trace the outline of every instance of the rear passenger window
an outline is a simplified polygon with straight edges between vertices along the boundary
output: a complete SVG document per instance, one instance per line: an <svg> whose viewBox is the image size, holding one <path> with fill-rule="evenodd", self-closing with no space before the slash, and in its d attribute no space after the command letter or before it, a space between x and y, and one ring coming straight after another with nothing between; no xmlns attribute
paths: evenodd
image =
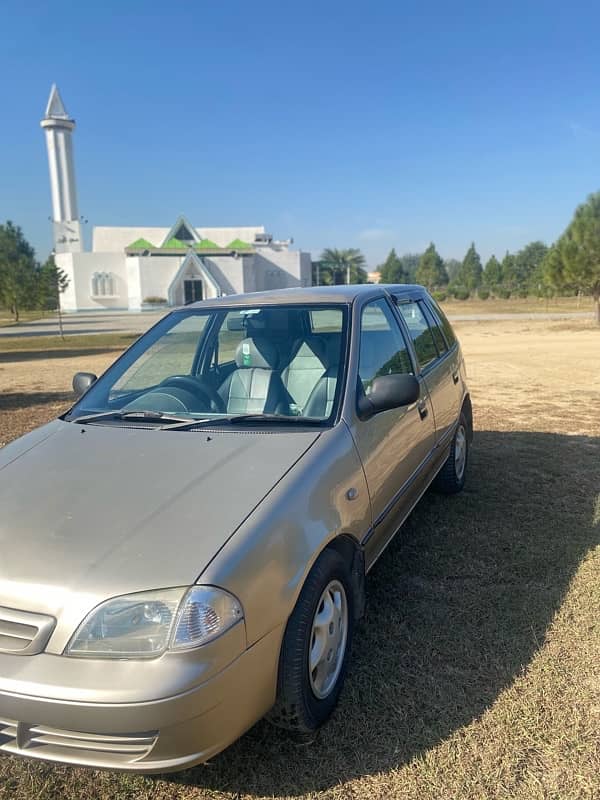
<svg viewBox="0 0 600 800"><path fill-rule="evenodd" d="M411 336L420 365L424 368L438 358L438 352L432 331L424 314L416 301L401 302L398 306L405 320Z"/></svg>
<svg viewBox="0 0 600 800"><path fill-rule="evenodd" d="M431 300L431 305L441 323L444 334L450 348L457 342L456 337L450 324L446 316L438 304L433 300Z"/></svg>
<svg viewBox="0 0 600 800"><path fill-rule="evenodd" d="M310 310L310 323L311 329L314 334L326 332L333 332L340 333L342 329L342 311L337 309L328 308L324 309L314 309Z"/></svg>
<svg viewBox="0 0 600 800"><path fill-rule="evenodd" d="M421 309L424 313L431 328L434 340L439 353L442 354L448 351L448 347L444 338L439 321L434 314L434 313L426 303L419 301L418 304Z"/></svg>
<svg viewBox="0 0 600 800"><path fill-rule="evenodd" d="M363 309L361 317L361 334L359 364L359 377L363 388L367 393L373 380L377 377L392 374L413 374L413 368L407 346L399 326L388 304L383 298L366 305Z"/></svg>

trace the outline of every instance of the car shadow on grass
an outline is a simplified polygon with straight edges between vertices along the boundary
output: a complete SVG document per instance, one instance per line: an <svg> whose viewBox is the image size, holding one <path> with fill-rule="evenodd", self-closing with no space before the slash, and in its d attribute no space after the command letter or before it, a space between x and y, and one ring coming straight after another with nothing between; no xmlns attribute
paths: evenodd
<svg viewBox="0 0 600 800"><path fill-rule="evenodd" d="M73 392L63 392L55 391L53 392L4 392L0 393L0 413L10 411L29 409L34 409L40 406L53 405L60 404L69 405L73 403L75 398Z"/></svg>
<svg viewBox="0 0 600 800"><path fill-rule="evenodd" d="M583 557L598 542L600 530L593 520L600 449L600 438L541 433L478 431L465 492L450 498L428 493L369 575L367 617L357 626L350 669L338 709L311 745L302 745L263 721L207 765L162 778L168 782L243 794L295 796L328 788L351 779L396 768L422 754L485 712L530 662L544 642L546 632Z"/></svg>

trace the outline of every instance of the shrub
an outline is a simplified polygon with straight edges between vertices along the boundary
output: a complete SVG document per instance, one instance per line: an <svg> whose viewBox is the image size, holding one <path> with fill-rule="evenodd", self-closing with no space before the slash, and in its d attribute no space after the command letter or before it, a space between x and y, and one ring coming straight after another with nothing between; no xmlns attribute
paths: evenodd
<svg viewBox="0 0 600 800"><path fill-rule="evenodd" d="M442 302L446 300L447 298L447 293L443 291L433 291L432 294L433 298L438 302Z"/></svg>
<svg viewBox="0 0 600 800"><path fill-rule="evenodd" d="M167 299L162 297L154 296L145 297L142 303L152 305L162 305L167 304Z"/></svg>
<svg viewBox="0 0 600 800"><path fill-rule="evenodd" d="M456 284L451 284L448 288L448 292L449 296L458 299L466 299L463 294L467 293L467 297L470 296L470 292L466 287Z"/></svg>
<svg viewBox="0 0 600 800"><path fill-rule="evenodd" d="M517 293L519 298L524 299L528 298L529 293L527 289L525 288L520 288Z"/></svg>
<svg viewBox="0 0 600 800"><path fill-rule="evenodd" d="M480 300L486 300L490 297L490 293L489 289L482 287L480 288L479 288L477 293Z"/></svg>
<svg viewBox="0 0 600 800"><path fill-rule="evenodd" d="M464 287L454 287L452 293L455 299L463 301L469 299L470 293L468 289Z"/></svg>
<svg viewBox="0 0 600 800"><path fill-rule="evenodd" d="M496 291L496 296L500 299L505 299L503 300L509 299L511 295L511 291L508 289L504 287L498 287Z"/></svg>

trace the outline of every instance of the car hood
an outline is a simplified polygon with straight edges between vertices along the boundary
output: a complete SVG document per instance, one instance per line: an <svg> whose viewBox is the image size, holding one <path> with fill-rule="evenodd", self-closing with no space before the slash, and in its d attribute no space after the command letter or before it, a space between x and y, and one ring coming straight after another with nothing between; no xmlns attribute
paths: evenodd
<svg viewBox="0 0 600 800"><path fill-rule="evenodd" d="M60 616L61 609L71 602L75 615L108 597L148 589L192 584L236 529L319 436L318 432L283 429L172 431L150 430L93 424L84 426L56 420L0 450L0 606Z"/></svg>

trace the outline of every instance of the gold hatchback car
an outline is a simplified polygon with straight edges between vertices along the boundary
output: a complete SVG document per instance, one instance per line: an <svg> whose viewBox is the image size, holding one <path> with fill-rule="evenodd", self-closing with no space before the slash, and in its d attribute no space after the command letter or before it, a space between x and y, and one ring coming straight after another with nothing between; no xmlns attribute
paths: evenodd
<svg viewBox="0 0 600 800"><path fill-rule="evenodd" d="M278 726L310 733L328 719L342 690L356 621L363 615L365 576L431 483L449 493L463 488L472 433L472 412L460 347L445 316L423 287L366 285L284 290L203 301L171 312L129 348L100 378L83 372L73 378L78 401L65 415L0 449L0 752L93 767L156 773L191 767L224 749L265 714Z"/></svg>

